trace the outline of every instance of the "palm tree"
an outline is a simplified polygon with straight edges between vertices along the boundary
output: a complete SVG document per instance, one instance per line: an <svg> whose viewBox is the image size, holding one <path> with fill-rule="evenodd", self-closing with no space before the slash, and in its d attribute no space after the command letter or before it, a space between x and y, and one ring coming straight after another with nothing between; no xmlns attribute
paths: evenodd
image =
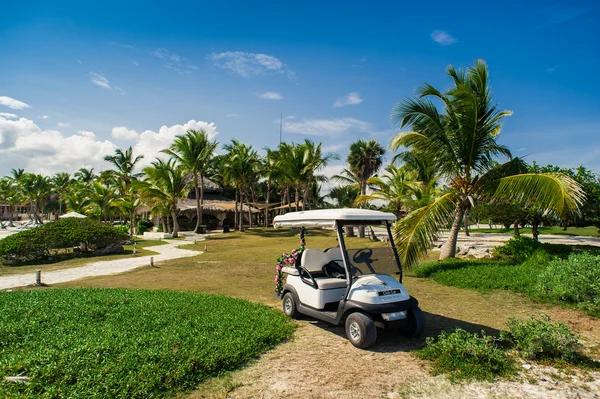
<svg viewBox="0 0 600 399"><path fill-rule="evenodd" d="M399 167L392 164L386 167L384 176L370 178L367 182L372 191L369 195L361 195L356 199L355 204L359 205L376 200L387 202L387 207L393 211L399 220L404 211L411 211L427 205L436 199L438 191L435 187L437 182L436 178L429 181L418 181L418 173L403 167Z"/></svg>
<svg viewBox="0 0 600 399"><path fill-rule="evenodd" d="M87 193L88 188L81 182L76 182L78 183L73 185L64 193L63 198L68 210L82 214L86 214L86 212L90 203L89 196Z"/></svg>
<svg viewBox="0 0 600 399"><path fill-rule="evenodd" d="M267 184L265 198L267 206L265 209L265 227L269 227L269 206L271 194L271 190L273 183L282 177L282 173L279 162L280 158L278 150L272 150L266 147L267 155L262 159L261 172L262 176L266 179Z"/></svg>
<svg viewBox="0 0 600 399"><path fill-rule="evenodd" d="M236 221L239 215L238 227L240 232L243 232L243 199L249 185L253 183L256 176L255 172L260 163L257 152L248 146L236 140L232 140L231 144L226 145L223 147L227 152L223 165L227 181L234 185L236 192L235 196L236 206L235 211ZM249 218L251 224L251 208L248 206ZM238 214L238 193L239 195L239 203L241 208Z"/></svg>
<svg viewBox="0 0 600 399"><path fill-rule="evenodd" d="M173 223L173 228L172 233L174 238L178 238L179 226L177 219L177 205L179 200L186 198L189 190L185 172L183 167L176 165L175 159L171 159L167 162L158 159L149 166L143 169L146 179L143 181L138 181L134 183L135 188L139 190L143 200L150 204L153 207L170 210Z"/></svg>
<svg viewBox="0 0 600 399"><path fill-rule="evenodd" d="M51 183L48 177L31 173L24 173L19 179L19 183L18 187L21 193L27 200L30 206L31 211L33 215L33 221L38 224L43 224L43 214L47 199L50 195L51 191Z"/></svg>
<svg viewBox="0 0 600 399"><path fill-rule="evenodd" d="M108 155L104 157L104 160L112 164L115 168L120 180L124 186L120 188L120 193L122 196L126 194L132 180L140 176L140 174L134 174L133 171L136 165L143 157L143 155L135 157L133 155L133 150L131 146L124 152L119 148L117 148L112 156Z"/></svg>
<svg viewBox="0 0 600 399"><path fill-rule="evenodd" d="M74 173L74 177L79 181L85 184L91 183L96 177L93 172L94 168L89 169L85 168L81 168L76 172Z"/></svg>
<svg viewBox="0 0 600 399"><path fill-rule="evenodd" d="M179 163L187 172L192 174L194 182L195 195L197 207L197 219L195 232L199 233L201 229L203 214L204 180L208 172L211 160L218 143L209 139L207 133L203 130L198 131L194 130L189 130L183 135L178 135L170 147L162 151L169 155Z"/></svg>
<svg viewBox="0 0 600 399"><path fill-rule="evenodd" d="M447 191L433 202L412 212L395 225L395 233L404 266L411 268L424 255L437 235L447 224L451 224L449 237L440 254L440 260L455 256L458 232L466 210L474 204L474 198L514 198L530 204L535 203L549 212L564 216L577 211L584 198L582 188L573 180L562 174L517 174L525 171L523 161L518 158L512 159L509 149L496 141L501 130L503 118L511 115L511 111L500 111L492 102L487 66L484 61L479 60L466 71L448 67L448 74L453 80L454 86L444 93L425 83L418 91L418 97L407 99L395 105L392 117L401 127L410 126L413 131L401 132L392 139L391 147L395 150L404 147L409 149L416 157L434 165L440 176L448 182ZM439 113L430 98L441 100L445 113ZM509 157L508 161L502 164L496 163L499 156Z"/></svg>
<svg viewBox="0 0 600 399"><path fill-rule="evenodd" d="M117 193L111 188L103 185L95 181L86 191L89 199L88 207L97 218L101 221L103 221L111 215L115 208L117 197Z"/></svg>
<svg viewBox="0 0 600 399"><path fill-rule="evenodd" d="M328 197L336 201L336 207L341 208L348 208L353 207L356 200L360 193L359 188L353 185L347 185L343 186L336 186L331 189L328 195Z"/></svg>
<svg viewBox="0 0 600 399"><path fill-rule="evenodd" d="M130 222L130 236L132 236L136 233L135 224L135 215L137 211L142 205L140 198L131 194L126 196L118 199L115 203L118 208L129 218Z"/></svg>
<svg viewBox="0 0 600 399"><path fill-rule="evenodd" d="M355 176L359 187L360 195L366 195L367 186L367 182L372 176L376 174L381 167L383 162L383 157L385 150L377 141L373 140L367 141L359 140L351 144L347 160L349 167L349 171ZM359 237L364 238L365 226L359 226Z"/></svg>
<svg viewBox="0 0 600 399"><path fill-rule="evenodd" d="M63 196L69 187L71 183L71 176L67 173L62 172L56 174L52 179L53 190L57 194L58 198L59 210L59 215L62 215Z"/></svg>

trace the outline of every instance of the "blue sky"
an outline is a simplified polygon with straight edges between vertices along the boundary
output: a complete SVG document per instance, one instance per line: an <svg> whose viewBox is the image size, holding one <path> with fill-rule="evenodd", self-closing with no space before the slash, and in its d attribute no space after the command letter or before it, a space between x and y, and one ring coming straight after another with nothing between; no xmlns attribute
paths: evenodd
<svg viewBox="0 0 600 399"><path fill-rule="evenodd" d="M600 5L596 2L481 2L360 2L249 2L243 1L195 2L68 2L4 1L0 39L0 176L17 167L50 174L62 170L71 172L83 166L103 168L102 157L116 148L132 145L146 156L147 163L173 136L190 127L207 129L221 144L236 138L260 149L279 144L279 110L284 114L284 140L298 142L308 137L343 157L325 172L338 172L350 143L359 138L374 138L387 145L395 129L389 118L393 104L409 96L424 80L444 90L451 83L445 74L446 65L469 66L478 57L488 62L495 99L501 108L515 111L506 121L500 140L517 155L528 155L527 160L570 167L583 164L600 173L600 76Z"/></svg>

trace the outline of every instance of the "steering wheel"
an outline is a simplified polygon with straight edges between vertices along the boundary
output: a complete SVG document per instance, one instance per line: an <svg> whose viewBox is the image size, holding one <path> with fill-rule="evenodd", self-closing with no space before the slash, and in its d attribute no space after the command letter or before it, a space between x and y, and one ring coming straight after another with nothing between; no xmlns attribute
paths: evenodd
<svg viewBox="0 0 600 399"><path fill-rule="evenodd" d="M374 260L376 261L378 259L372 259L373 251L373 250L369 248L365 248L356 252L353 257L353 262L356 263L361 263L366 265L370 271L374 273L374 271L371 265ZM360 271L356 266L354 266L356 269ZM362 271L361 272L361 274L365 274Z"/></svg>

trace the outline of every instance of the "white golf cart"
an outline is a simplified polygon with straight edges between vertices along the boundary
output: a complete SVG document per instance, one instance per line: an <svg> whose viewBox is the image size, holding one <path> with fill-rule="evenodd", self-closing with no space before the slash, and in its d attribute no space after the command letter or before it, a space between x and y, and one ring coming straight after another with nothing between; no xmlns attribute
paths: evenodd
<svg viewBox="0 0 600 399"><path fill-rule="evenodd" d="M337 325L344 322L347 337L353 345L359 348L366 348L374 344L377 338L377 327L399 331L408 336L421 336L425 326L423 314L416 299L410 296L402 283L402 270L391 232L390 223L397 219L394 214L371 210L355 209L328 209L287 213L274 218L274 227L311 228L332 228L337 232L338 246L324 250L307 247L293 266L284 267L282 271L288 275L280 295L283 301L283 312L290 317L297 317L302 314ZM382 226L386 227L389 245L347 250L342 229L347 226Z"/></svg>

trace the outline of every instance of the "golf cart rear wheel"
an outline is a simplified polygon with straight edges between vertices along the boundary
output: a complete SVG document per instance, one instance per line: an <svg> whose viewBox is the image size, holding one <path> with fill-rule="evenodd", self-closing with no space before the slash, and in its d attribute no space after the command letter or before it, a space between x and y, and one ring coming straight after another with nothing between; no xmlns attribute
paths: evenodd
<svg viewBox="0 0 600 399"><path fill-rule="evenodd" d="M293 318L298 318L299 316L294 298L294 297L291 292L287 292L284 296L283 298L282 305L283 311L286 316Z"/></svg>
<svg viewBox="0 0 600 399"><path fill-rule="evenodd" d="M412 337L418 337L422 335L424 331L425 325L425 321L423 313L420 308L416 307L407 311L407 326L402 332L405 336Z"/></svg>
<svg viewBox="0 0 600 399"><path fill-rule="evenodd" d="M374 320L369 316L363 313L356 312L349 315L346 320L345 327L347 338L355 347L364 349L374 344L377 338L377 332Z"/></svg>

